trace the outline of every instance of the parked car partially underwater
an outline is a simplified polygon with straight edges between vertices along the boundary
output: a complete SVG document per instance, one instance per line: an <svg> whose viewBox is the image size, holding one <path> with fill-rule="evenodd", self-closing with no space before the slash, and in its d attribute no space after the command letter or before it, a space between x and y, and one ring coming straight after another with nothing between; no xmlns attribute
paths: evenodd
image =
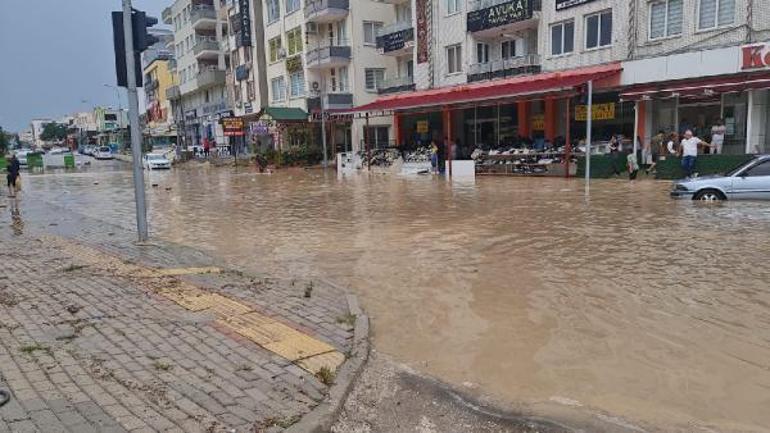
<svg viewBox="0 0 770 433"><path fill-rule="evenodd" d="M710 201L733 200L770 200L770 155L758 156L734 169L725 175L705 176L685 179L674 182L673 190L670 195L675 198L687 198L695 200Z"/></svg>

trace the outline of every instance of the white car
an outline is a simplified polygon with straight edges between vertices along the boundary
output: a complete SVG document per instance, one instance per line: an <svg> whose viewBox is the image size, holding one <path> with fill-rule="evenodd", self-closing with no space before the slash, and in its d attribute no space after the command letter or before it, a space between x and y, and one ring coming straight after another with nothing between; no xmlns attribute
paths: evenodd
<svg viewBox="0 0 770 433"><path fill-rule="evenodd" d="M19 162L20 166L28 166L27 155L33 152L30 150L25 149L23 150L19 150L14 153L16 157Z"/></svg>
<svg viewBox="0 0 770 433"><path fill-rule="evenodd" d="M157 169L171 169L171 164L164 154L146 154L143 158L143 167L150 170Z"/></svg>
<svg viewBox="0 0 770 433"><path fill-rule="evenodd" d="M100 146L96 151L94 155L95 158L99 160L106 160L113 159L114 157L112 151L109 147L105 146Z"/></svg>

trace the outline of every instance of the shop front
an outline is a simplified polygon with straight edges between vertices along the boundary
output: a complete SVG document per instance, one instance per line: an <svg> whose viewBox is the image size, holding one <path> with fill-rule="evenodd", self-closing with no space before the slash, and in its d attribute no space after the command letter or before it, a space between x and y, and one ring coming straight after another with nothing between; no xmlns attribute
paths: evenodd
<svg viewBox="0 0 770 433"><path fill-rule="evenodd" d="M575 173L574 156L580 151L578 145L585 137L586 110L580 99L588 80L594 81L596 105L593 110L594 128L594 140L622 134L629 140L633 133L633 104L621 103L616 91L620 70L619 63L559 72L552 72L381 97L377 101L357 108L360 113L392 112L396 133L396 144L399 148L423 155L433 141L438 147L439 160L475 160L477 174L534 175L568 175ZM451 162L445 168L451 173Z"/></svg>

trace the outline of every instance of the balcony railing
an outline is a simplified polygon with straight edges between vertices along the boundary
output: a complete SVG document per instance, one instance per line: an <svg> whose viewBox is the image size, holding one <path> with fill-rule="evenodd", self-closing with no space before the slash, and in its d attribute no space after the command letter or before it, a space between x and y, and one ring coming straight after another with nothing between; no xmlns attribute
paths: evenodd
<svg viewBox="0 0 770 433"><path fill-rule="evenodd" d="M350 62L351 54L351 47L347 41L330 42L326 41L322 45L313 47L311 42L308 47L305 58L307 68L315 68L329 66L334 66L343 65Z"/></svg>
<svg viewBox="0 0 770 433"><path fill-rule="evenodd" d="M379 37L389 34L412 28L413 26L411 21L406 21L402 22L397 22L383 27L378 30L376 36Z"/></svg>
<svg viewBox="0 0 770 433"><path fill-rule="evenodd" d="M415 86L413 77L397 77L391 79L383 80L382 82L378 83L377 90L379 94L395 93L397 92L414 90Z"/></svg>
<svg viewBox="0 0 770 433"><path fill-rule="evenodd" d="M212 52L217 56L219 51L220 46L215 37L207 36L199 36L196 43L193 48L193 52L196 57L198 57L204 52Z"/></svg>
<svg viewBox="0 0 770 433"><path fill-rule="evenodd" d="M331 22L339 20L345 17L349 12L349 0L305 0L304 13L306 20L318 22Z"/></svg>
<svg viewBox="0 0 770 433"><path fill-rule="evenodd" d="M219 70L215 67L212 67L201 70L197 75L196 78L196 83L198 88L207 88L225 84L225 71Z"/></svg>
<svg viewBox="0 0 770 433"><path fill-rule="evenodd" d="M480 81L498 78L504 78L513 76L537 73L541 70L540 56L535 54L521 56L508 59L495 60L485 63L478 63L469 65L468 82Z"/></svg>
<svg viewBox="0 0 770 433"><path fill-rule="evenodd" d="M200 4L194 6L190 14L190 20L194 29L199 27L199 23L203 20L216 22L216 13L214 7L210 5Z"/></svg>
<svg viewBox="0 0 770 433"><path fill-rule="evenodd" d="M377 47L380 54L400 55L405 52L405 49L411 49L414 45L414 29L410 23L397 23L399 24L389 26L382 30L388 30L379 32L376 41Z"/></svg>

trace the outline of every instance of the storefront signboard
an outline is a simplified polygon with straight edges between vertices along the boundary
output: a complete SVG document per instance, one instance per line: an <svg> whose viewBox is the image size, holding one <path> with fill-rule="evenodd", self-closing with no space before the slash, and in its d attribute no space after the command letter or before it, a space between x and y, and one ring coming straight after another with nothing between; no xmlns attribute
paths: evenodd
<svg viewBox="0 0 770 433"><path fill-rule="evenodd" d="M260 121L256 122L249 122L249 131L251 135L265 135L269 134L269 126L267 122Z"/></svg>
<svg viewBox="0 0 770 433"><path fill-rule="evenodd" d="M238 38L239 46L248 47L252 46L251 31L251 24L249 8L250 0L239 0L239 4L241 23L240 33Z"/></svg>
<svg viewBox="0 0 770 433"><path fill-rule="evenodd" d="M533 115L531 119L531 126L534 131L544 131L545 129L545 119L544 115L540 114L541 115Z"/></svg>
<svg viewBox="0 0 770 433"><path fill-rule="evenodd" d="M394 32L389 33L382 36L377 37L377 44L378 52L382 54L406 48L414 47L414 29L410 27L409 28Z"/></svg>
<svg viewBox="0 0 770 433"><path fill-rule="evenodd" d="M555 5L556 11L559 11L573 7L578 6L589 3L596 0L556 0Z"/></svg>
<svg viewBox="0 0 770 433"><path fill-rule="evenodd" d="M428 0L415 0L416 14L417 46L417 63L420 64L427 63L429 59L428 22L427 6Z"/></svg>
<svg viewBox="0 0 770 433"><path fill-rule="evenodd" d="M244 128L244 120L239 117L225 117L220 120L223 130L224 136L241 136L245 135Z"/></svg>
<svg viewBox="0 0 770 433"><path fill-rule="evenodd" d="M615 119L616 104L613 102L608 103L596 104L592 105L592 120L610 120ZM587 105L577 105L575 108L575 121L587 121Z"/></svg>
<svg viewBox="0 0 770 433"><path fill-rule="evenodd" d="M762 43L758 44L754 44L743 46L741 48L741 71L750 71L764 69L770 69L770 43Z"/></svg>
<svg viewBox="0 0 770 433"><path fill-rule="evenodd" d="M416 132L421 134L428 133L429 131L429 122L426 120L416 121Z"/></svg>
<svg viewBox="0 0 770 433"><path fill-rule="evenodd" d="M470 32L475 32L492 28L532 18L533 14L532 0L513 0L501 4L478 10L468 12L467 17L467 30Z"/></svg>

